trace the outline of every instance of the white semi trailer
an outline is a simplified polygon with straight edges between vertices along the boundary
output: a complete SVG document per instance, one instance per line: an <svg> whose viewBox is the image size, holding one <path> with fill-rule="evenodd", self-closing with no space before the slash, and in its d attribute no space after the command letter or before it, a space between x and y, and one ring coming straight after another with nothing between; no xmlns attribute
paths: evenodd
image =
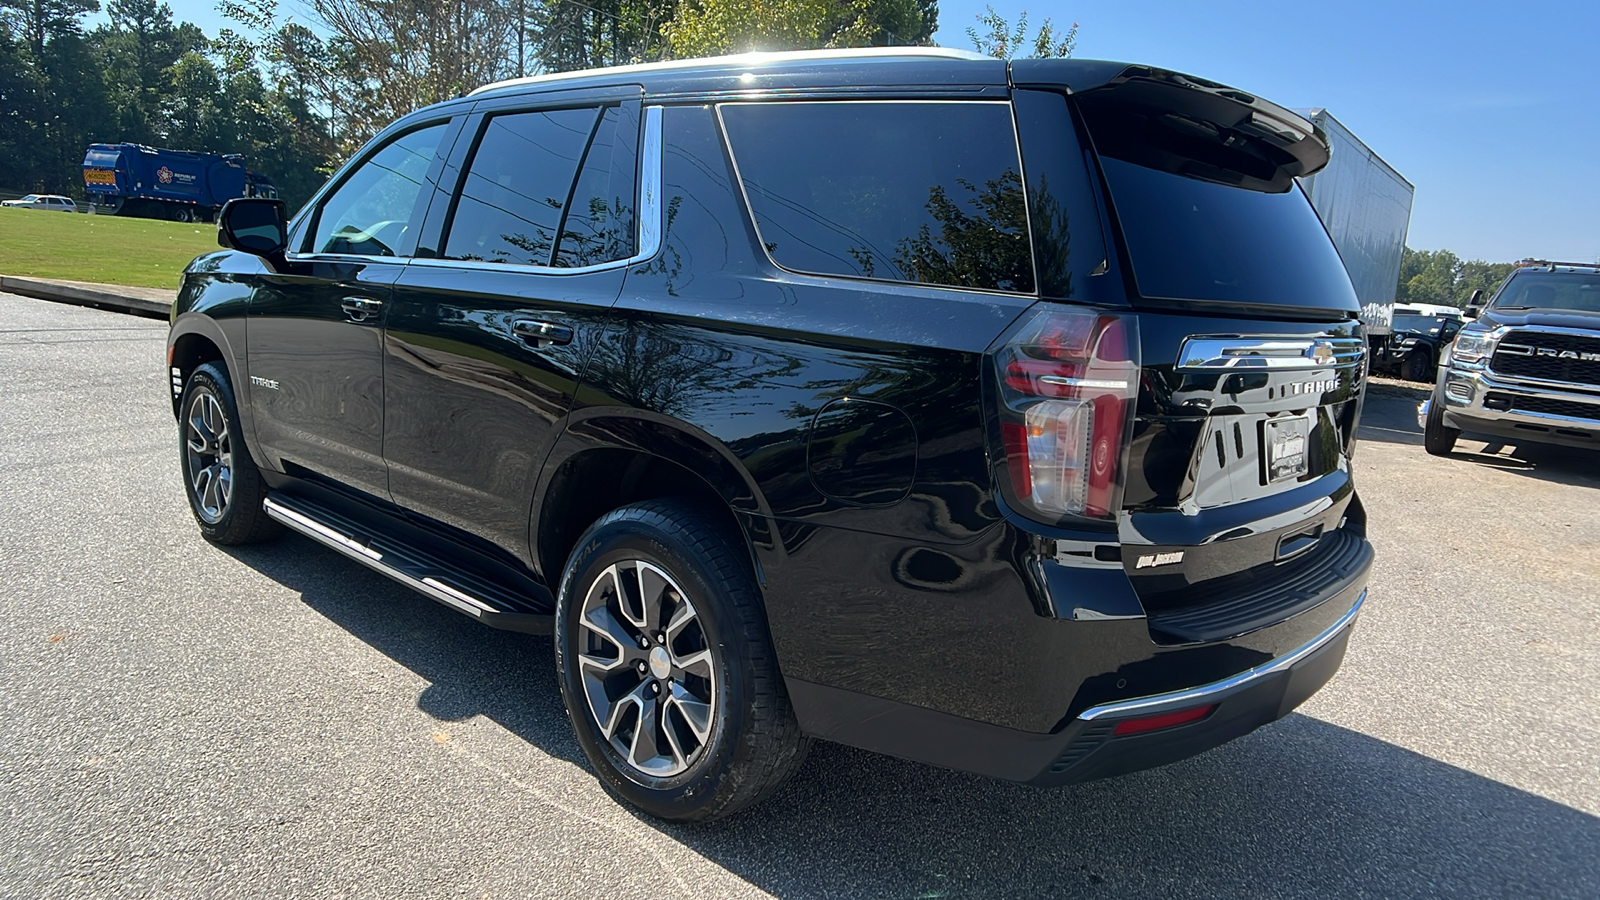
<svg viewBox="0 0 1600 900"><path fill-rule="evenodd" d="M1325 109L1317 108L1299 111L1325 132L1331 149L1330 163L1318 173L1300 180L1340 254L1362 306L1361 318L1371 338L1380 338L1389 335L1401 261L1406 241L1414 187Z"/></svg>

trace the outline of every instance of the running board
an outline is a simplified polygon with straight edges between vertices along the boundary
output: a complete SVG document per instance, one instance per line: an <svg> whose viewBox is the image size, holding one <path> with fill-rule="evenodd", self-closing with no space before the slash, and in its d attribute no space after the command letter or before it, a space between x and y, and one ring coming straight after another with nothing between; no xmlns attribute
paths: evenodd
<svg viewBox="0 0 1600 900"><path fill-rule="evenodd" d="M372 535L351 520L304 498L274 494L263 501L263 509L270 517L297 532L343 554L436 601L495 628L535 634L550 634L553 629L553 615L539 607L549 608L547 598L518 596L518 592L462 569L435 554L381 535Z"/></svg>

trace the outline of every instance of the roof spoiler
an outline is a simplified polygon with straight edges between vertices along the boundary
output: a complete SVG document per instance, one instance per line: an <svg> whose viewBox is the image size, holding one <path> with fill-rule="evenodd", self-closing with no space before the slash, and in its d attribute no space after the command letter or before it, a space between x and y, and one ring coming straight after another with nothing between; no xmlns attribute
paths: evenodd
<svg viewBox="0 0 1600 900"><path fill-rule="evenodd" d="M1075 97L1099 154L1164 171L1264 192L1282 193L1293 187L1293 179L1315 173L1328 164L1329 149L1325 133L1311 121L1285 108L1245 92L1207 80L1149 66L1074 60L1017 60L1011 64L1011 82L1018 87L1067 88Z"/></svg>

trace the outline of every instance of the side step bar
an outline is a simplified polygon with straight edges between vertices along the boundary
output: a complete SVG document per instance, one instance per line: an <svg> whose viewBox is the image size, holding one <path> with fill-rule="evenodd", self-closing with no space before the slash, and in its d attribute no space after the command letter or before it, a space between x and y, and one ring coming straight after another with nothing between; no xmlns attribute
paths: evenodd
<svg viewBox="0 0 1600 900"><path fill-rule="evenodd" d="M521 598L513 591L491 583L435 555L382 536L366 536L349 521L315 504L296 497L273 494L262 503L265 513L295 531L345 555L434 600L496 628L534 634L550 634L553 630L553 614L537 610L537 598Z"/></svg>

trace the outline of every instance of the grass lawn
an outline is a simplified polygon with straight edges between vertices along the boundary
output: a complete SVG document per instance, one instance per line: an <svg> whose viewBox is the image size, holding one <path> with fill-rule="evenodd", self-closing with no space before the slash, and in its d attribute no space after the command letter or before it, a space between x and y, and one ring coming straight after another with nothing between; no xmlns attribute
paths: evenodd
<svg viewBox="0 0 1600 900"><path fill-rule="evenodd" d="M0 275L49 278L176 290L181 270L193 257L219 249L214 224L188 224L133 218L0 208Z"/></svg>

